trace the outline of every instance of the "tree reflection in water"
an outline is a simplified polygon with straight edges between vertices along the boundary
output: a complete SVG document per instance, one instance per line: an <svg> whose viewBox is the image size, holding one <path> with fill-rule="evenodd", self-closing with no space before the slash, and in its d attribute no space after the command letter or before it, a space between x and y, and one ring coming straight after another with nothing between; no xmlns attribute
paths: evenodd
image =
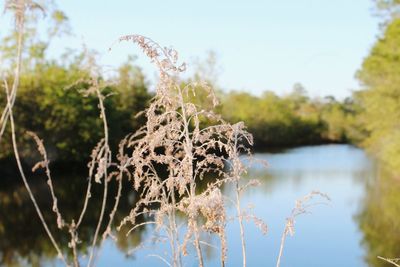
<svg viewBox="0 0 400 267"><path fill-rule="evenodd" d="M0 228L0 266L41 266L45 263L57 263L56 254L47 237L34 210L24 187L19 179L15 179L12 169L8 168L8 173L4 173L5 170L0 170ZM366 265L373 267L388 267L392 266L377 258L377 256L392 258L400 257L400 178L394 178L388 171L381 168L373 175L369 175L372 169L367 168L365 173L361 173L359 182L365 183L364 198L360 201L361 207L355 218L362 235L362 245L364 246ZM60 209L68 220L72 219L81 208L86 184L86 173L77 171L73 176L63 177L55 177L55 188L60 201ZM50 207L50 196L43 176L30 176L30 180L45 217L55 234L65 253L69 252L68 246L69 234L56 230L55 216ZM95 187L87 215L80 231L80 239L85 242L78 246L81 255L86 252L88 243L92 239L99 212L102 190L101 186ZM269 172L259 172L255 169L248 174L261 178L264 184L258 189L264 196L280 190L287 179L281 179L287 175L301 175L296 168L295 173L274 171L270 169ZM116 247L122 254L132 250L142 242L146 233L145 228L139 228L126 237L127 227L124 231L115 233L117 237ZM128 183L124 188L123 197L116 215L116 225L127 214L135 203L135 194ZM206 178L197 188L201 190L208 182ZM343 243L350 240L354 237L344 237ZM116 190L116 185L111 183L111 190ZM55 175L63 173L72 173L59 170ZM279 162L275 162L274 166L279 165ZM289 159L283 158L285 163ZM114 203L110 198L109 203ZM327 181L332 180L328 176Z"/></svg>
<svg viewBox="0 0 400 267"><path fill-rule="evenodd" d="M376 257L381 256L388 258L396 258L400 257L400 222L399 218L400 212L400 181L399 177L395 178L392 174L383 168L379 168L376 176L374 180L366 184L366 193L362 208L360 212L356 218L363 235L362 243L365 247L366 251L366 261L369 266L379 267L394 266Z"/></svg>
<svg viewBox="0 0 400 267"><path fill-rule="evenodd" d="M39 266L44 262L53 262L57 261L57 255L44 230L34 209L24 186L11 172L1 174L0 187L0 266L24 266L28 265ZM59 207L66 219L70 220L78 215L77 213L82 207L87 183L85 178L87 174L78 171L67 177L55 177L55 187L56 193L60 200ZM34 193L43 212L44 216L62 249L65 254L70 253L68 246L70 239L68 232L57 230L55 214L51 209L51 200L49 191L45 183L44 176L34 175L30 179ZM101 186L94 186L88 210L79 233L79 238L83 241L78 247L80 254L87 252L89 242L92 240L99 214L102 196ZM134 231L126 237L127 227L115 233L117 239L116 245L121 252L126 252L139 244L143 233L143 229ZM128 213L136 201L136 196L127 184L124 189L118 211L115 216L116 224ZM110 191L117 191L117 185L110 182Z"/></svg>
<svg viewBox="0 0 400 267"><path fill-rule="evenodd" d="M19 179L17 170L10 169L0 171L0 266L41 266L45 263L57 263L57 254L43 228L24 186ZM83 204L87 183L85 169L78 166L78 170L71 172L71 170L65 171L65 167L54 170L54 188L59 199L59 207L65 219L70 221L77 216ZM51 209L51 196L45 181L45 175L40 174L30 175L30 182L34 193L41 208L45 219L48 223L50 228L65 254L72 258L71 250L67 247L70 240L68 232L57 229L55 213ZM102 185L94 185L90 203L85 217L79 232L79 237L82 242L78 247L80 255L87 254L88 245L92 240L98 220L102 198ZM120 230L112 232L116 239L116 247L121 253L132 256L131 252L141 248L146 228L141 226L128 234L131 225L127 225ZM131 210L135 206L137 193L133 190L128 179L124 179L123 190L119 206L115 215L115 226L119 223ZM214 174L209 174L197 185L197 190L201 192L205 189L208 182L215 178ZM117 192L117 182L111 181L109 187L110 192ZM109 194L108 211L112 209L114 194ZM137 223L143 222L146 218L138 217ZM57 175L57 173L68 173L68 176ZM106 226L106 222L103 222L103 230Z"/></svg>

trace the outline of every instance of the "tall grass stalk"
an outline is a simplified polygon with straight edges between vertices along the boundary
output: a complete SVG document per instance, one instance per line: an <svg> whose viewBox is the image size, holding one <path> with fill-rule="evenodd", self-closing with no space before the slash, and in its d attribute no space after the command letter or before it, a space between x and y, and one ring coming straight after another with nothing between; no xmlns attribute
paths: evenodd
<svg viewBox="0 0 400 267"><path fill-rule="evenodd" d="M16 135L14 119L12 107L12 98L6 81L4 81L4 84L7 96L7 105L9 112L9 117L11 128L12 142L14 154L21 177L36 211L45 230L58 254L58 257L64 262L66 266L69 266L59 247L52 234L47 224L39 207L30 187L23 169L22 164L20 157L19 152Z"/></svg>
<svg viewBox="0 0 400 267"><path fill-rule="evenodd" d="M22 54L24 43L25 17L27 9L33 6L31 1L21 0L10 0L5 2L5 11L9 11L11 10L14 14L15 22L15 26L17 33L17 41L15 61L14 75L12 84L11 88L11 92L5 92L11 96L9 101L7 97L7 105L4 109L1 116L0 121L0 144L10 115L10 110L14 105L20 80L21 66L22 58ZM4 77L4 86L6 91L8 90L6 86L7 82Z"/></svg>

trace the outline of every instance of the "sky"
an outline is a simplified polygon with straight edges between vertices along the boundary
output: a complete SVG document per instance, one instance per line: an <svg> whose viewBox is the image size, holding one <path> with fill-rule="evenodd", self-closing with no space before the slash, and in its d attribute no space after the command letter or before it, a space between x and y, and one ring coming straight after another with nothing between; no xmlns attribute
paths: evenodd
<svg viewBox="0 0 400 267"><path fill-rule="evenodd" d="M108 53L108 48L119 36L129 34L140 34L150 37L164 46L172 46L179 51L181 60L189 63L189 70L194 68L193 62L197 59L206 59L208 51L213 51L217 54L218 74L218 85L225 90L243 90L257 95L268 89L280 94L289 93L295 83L301 83L312 97L331 95L341 99L351 95L351 91L360 87L354 76L374 43L379 33L379 18L373 15L373 0L247 0L184 0L113 0L58 1L58 7L68 15L74 36L58 40L52 45L55 52L61 46L80 48L84 42L87 47L99 51L101 55L101 63L108 66L116 66L125 61L130 54L140 55L140 50L131 44L121 44ZM138 61L151 81L155 76L155 69L149 65L144 56L140 56Z"/></svg>

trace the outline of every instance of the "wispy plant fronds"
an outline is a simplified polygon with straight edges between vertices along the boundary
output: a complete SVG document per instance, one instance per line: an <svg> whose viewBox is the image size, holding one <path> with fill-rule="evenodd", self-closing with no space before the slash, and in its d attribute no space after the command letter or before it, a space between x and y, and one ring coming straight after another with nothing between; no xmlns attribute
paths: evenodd
<svg viewBox="0 0 400 267"><path fill-rule="evenodd" d="M170 235L173 257L172 264L178 267L180 255L186 255L187 244L192 241L197 253L200 267L204 265L200 238L200 232L205 231L217 234L221 241L221 264L224 264L226 256L225 226L226 222L225 206L220 187L225 183L232 182L236 183L240 192L239 180L246 169L239 159L240 154L249 152L247 146L253 143L252 136L247 132L243 123L239 123L232 125L222 120L219 115L190 101L191 97L195 97L197 89L208 92L211 107L215 107L218 103L212 88L201 82L195 82L184 84L179 80L179 73L185 70L185 63L178 64L178 54L173 48L164 48L148 38L137 35L130 35L119 38L119 41L131 41L137 44L157 67L159 71L159 80L155 96L149 108L143 113L147 120L146 125L136 133L130 136L126 144L133 152L125 157L130 165L133 187L143 192L139 201L129 216L122 221L121 226L129 222L134 225L139 214L147 213L153 215L158 229L165 228ZM176 211L185 214L187 222L187 232L181 245L179 243L179 237L176 226ZM197 183L209 173L213 173L219 178L208 184L203 193L196 189ZM205 119L209 126L202 126ZM203 224L198 218L204 219ZM238 216L242 221L242 215Z"/></svg>
<svg viewBox="0 0 400 267"><path fill-rule="evenodd" d="M290 216L286 219L286 223L281 239L281 243L278 257L276 266L279 267L280 265L282 255L286 238L288 235L293 236L295 232L295 226L296 218L299 216L310 212L310 208L316 205L325 204L330 200L329 196L325 194L318 191L313 191L299 199L295 201L295 206L292 211ZM316 197L322 198L322 202L311 202Z"/></svg>
<svg viewBox="0 0 400 267"><path fill-rule="evenodd" d="M65 222L59 210L58 205L58 200L55 194L52 178L49 166L50 161L49 161L45 147L42 140L34 133L29 131L28 130L27 134L32 137L37 145L37 148L39 152L43 159L43 160L36 163L32 169L32 172L34 172L40 168L44 169L47 177L47 184L48 184L52 199L53 205L52 204L52 209L56 216L57 220L57 226L60 230L61 229L65 226Z"/></svg>
<svg viewBox="0 0 400 267"><path fill-rule="evenodd" d="M219 103L212 88L200 80L184 83L178 76L187 69L185 63L179 62L178 52L173 48L161 46L150 38L139 35L126 35L118 39L119 42L134 42L158 69L159 78L155 95L148 108L138 115L144 117L146 121L145 125L137 131L130 134L120 142L117 155L113 156L110 145L109 128L105 103L108 96L104 92L106 85L101 78L101 72L91 55L86 58L85 76L73 85L79 87L83 97L94 97L98 100L99 115L103 126L102 137L92 151L88 169L87 186L81 209L77 216L68 223L62 215L58 203L49 166L50 162L43 141L34 132L28 132L35 142L39 153L42 159L32 167L32 171L44 169L53 205L52 209L55 214L57 227L68 232L70 236L68 244L73 256L72 261L63 254L44 218L28 183L20 158L13 114L13 107L16 99L21 69L21 56L24 44L24 30L26 11L35 9L44 10L41 6L30 0L8 0L5 4L5 10L13 12L18 32L17 48L15 59L16 63L12 84L6 77L2 77L4 89L7 96L7 104L0 118L0 142L8 120L10 124L14 153L22 179L44 228L60 258L66 266L80 267L78 251L77 247L84 241L91 243L87 259L87 267L94 266L97 250L108 237L115 238L112 233L113 222L122 193L122 179L128 178L139 198L125 218L120 223L118 229L127 224L131 227L130 232L145 225L154 224L157 231L163 231L167 234L172 254L170 258L154 255L170 266L178 267L182 266L182 258L188 254L188 246L193 246L196 252L199 266L204 267L202 234L206 232L217 236L220 241L220 262L223 267L227 259L226 226L228 221L226 215L227 197L223 195L223 185L232 184L235 189L235 206L239 223L243 261L243 267L247 263L244 221L251 220L266 234L267 228L266 224L248 210L242 208L241 197L246 188L260 184L257 180L251 180L247 183L242 182L242 178L247 172L247 167L242 158L243 154L251 155L250 148L253 144L253 138L242 121L231 125L213 111ZM103 191L100 210L92 240L80 240L79 232L90 203L92 188L96 184L101 184ZM317 195L328 198L319 192L313 192L297 202L286 224L277 265L280 261L286 236L294 232L295 217L308 211L310 200ZM112 180L119 184L111 211L107 214L106 207L109 196L109 184ZM208 103L203 107L193 100L200 92L208 95ZM213 177L204 189L197 186L209 176ZM184 222L186 232L181 236L178 225L179 220ZM139 216L149 218L144 222L138 221Z"/></svg>

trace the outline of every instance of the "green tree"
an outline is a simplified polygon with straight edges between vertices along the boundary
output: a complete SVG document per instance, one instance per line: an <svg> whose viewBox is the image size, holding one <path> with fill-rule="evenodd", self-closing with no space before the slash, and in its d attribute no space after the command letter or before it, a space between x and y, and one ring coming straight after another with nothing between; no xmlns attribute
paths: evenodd
<svg viewBox="0 0 400 267"><path fill-rule="evenodd" d="M101 122L98 116L98 101L90 97L84 97L78 91L89 85L82 83L75 83L88 77L88 71L84 65L85 54L74 51L68 51L58 60L50 59L47 52L54 37L70 33L68 19L64 12L60 11L51 0L41 1L40 5L30 1L6 1L7 9L17 15L24 23L21 72L14 109L19 141L25 161L32 162L30 142L26 142L24 133L28 130L36 132L45 142L52 160L69 161L86 161L92 149L101 137ZM105 102L110 123L112 143L116 146L118 141L125 135L138 128L141 123L135 116L139 111L143 110L150 98L142 71L134 65L131 58L119 68L116 76L105 83L110 84L104 90L115 95L107 98ZM9 32L2 30L0 48L0 55L3 71L10 85L15 74L10 71L17 63L14 55L18 45L18 38L21 28L11 28ZM10 129L6 129L6 136L0 140L0 158L5 158L11 156L11 145L9 141ZM6 94L0 93L0 100L1 108L6 106ZM29 3L29 9L35 8L35 12L24 12L23 6Z"/></svg>
<svg viewBox="0 0 400 267"><path fill-rule="evenodd" d="M84 97L79 91L88 85L84 83L77 84L76 81L84 79L89 75L82 65L83 55L73 55L67 64L48 60L42 63L38 63L29 72L25 71L21 77L18 99L15 104L15 119L18 127L18 134L21 138L21 144L26 146L22 150L25 160L31 160L31 147L27 144L31 143L23 139L26 130L35 131L44 140L49 153L52 160L86 162L93 148L101 137L101 129L102 125L98 113L98 103L96 99L90 96ZM107 93L113 94L105 99L106 110L109 118L111 143L116 146L119 140L142 125L140 118L135 118L136 114L146 106L151 96L148 92L143 73L129 61L119 68L118 75L108 82L109 86L104 89ZM5 158L11 154L11 148L7 138L2 140L0 157ZM0 95L0 100L4 100L4 95Z"/></svg>
<svg viewBox="0 0 400 267"><path fill-rule="evenodd" d="M24 25L23 30L22 72L34 68L36 63L43 63L47 54L47 51L50 46L53 39L59 37L70 34L71 32L68 18L64 12L58 9L54 2L50 0L45 0L37 4L32 1L30 9L35 9L35 12L26 12L17 16L23 16L23 21ZM17 27L16 28L12 28L8 31L5 29L1 31L0 56L2 61L1 70L7 72L16 64L15 59L15 52L17 48L18 38L18 34L21 29ZM5 1L9 4L9 8L15 13L21 12L18 6L24 2L20 1Z"/></svg>
<svg viewBox="0 0 400 267"><path fill-rule="evenodd" d="M370 135L365 139L364 145L374 152L378 157L389 165L394 170L400 168L400 127L398 122L400 115L400 33L400 19L394 19L386 28L383 36L377 42L368 56L364 61L361 70L356 74L365 89L357 93L357 97L360 102L364 112L361 118Z"/></svg>

